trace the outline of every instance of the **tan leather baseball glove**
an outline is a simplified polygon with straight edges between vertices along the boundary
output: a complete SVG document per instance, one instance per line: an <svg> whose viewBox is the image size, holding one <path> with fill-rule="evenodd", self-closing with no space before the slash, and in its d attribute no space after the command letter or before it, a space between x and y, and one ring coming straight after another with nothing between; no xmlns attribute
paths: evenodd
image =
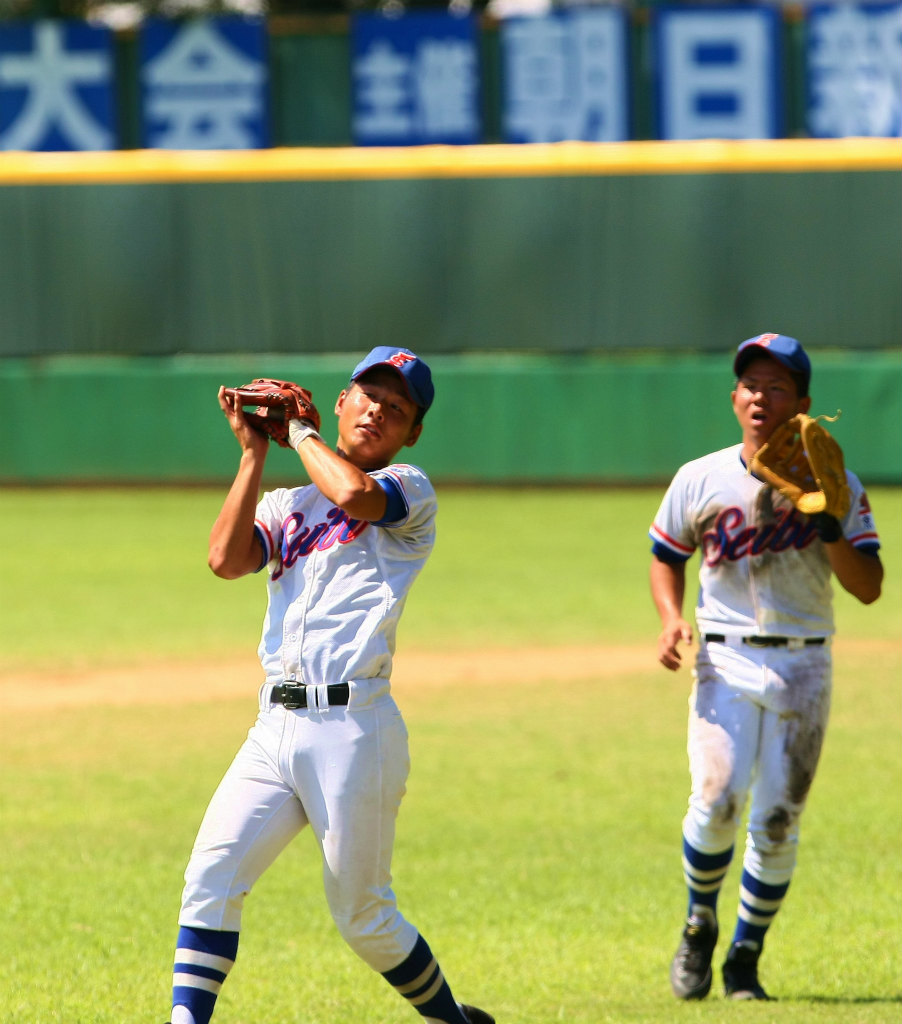
<svg viewBox="0 0 902 1024"><path fill-rule="evenodd" d="M824 512L841 520L850 508L851 494L847 481L842 450L839 444L819 421L825 419L833 422L839 417L817 416L798 414L777 428L766 443L754 454L750 466L751 471L790 500L797 509L808 516Z"/></svg>

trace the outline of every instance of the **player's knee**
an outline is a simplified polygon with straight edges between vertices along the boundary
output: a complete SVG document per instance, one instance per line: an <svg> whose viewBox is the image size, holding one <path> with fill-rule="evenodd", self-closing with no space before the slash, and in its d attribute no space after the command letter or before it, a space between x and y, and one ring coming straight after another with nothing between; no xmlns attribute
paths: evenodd
<svg viewBox="0 0 902 1024"><path fill-rule="evenodd" d="M748 833L749 845L763 855L772 858L788 855L793 857L798 840L798 814L783 806L777 805L769 809L761 815L754 818L750 823Z"/></svg>
<svg viewBox="0 0 902 1024"><path fill-rule="evenodd" d="M194 852L185 871L180 919L182 923L219 930L239 930L242 910L245 898L250 890L251 883L236 874L234 864L220 854Z"/></svg>
<svg viewBox="0 0 902 1024"><path fill-rule="evenodd" d="M398 911L393 901L380 901L370 903L351 913L333 912L333 918L342 937L349 946L361 959L380 972L386 970L403 959L405 952L415 940L415 930L409 925Z"/></svg>
<svg viewBox="0 0 902 1024"><path fill-rule="evenodd" d="M739 824L740 816L745 797L727 789L716 794L706 794L704 799L693 798L689 806L684 827L684 832L691 843L700 849L717 848L726 848L732 844Z"/></svg>

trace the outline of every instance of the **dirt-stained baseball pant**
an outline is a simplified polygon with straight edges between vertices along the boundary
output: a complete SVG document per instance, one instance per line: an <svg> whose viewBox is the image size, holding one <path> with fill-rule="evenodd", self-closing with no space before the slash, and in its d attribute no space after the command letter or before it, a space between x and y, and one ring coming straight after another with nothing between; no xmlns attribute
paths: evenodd
<svg viewBox="0 0 902 1024"><path fill-rule="evenodd" d="M829 713L832 679L830 641L818 646L756 648L740 643L703 643L696 665L696 680L690 700L688 752L692 785L689 807L683 823L683 836L691 847L708 855L731 849L749 796L750 800L744 871L769 886L787 886L796 863L799 823L822 748ZM776 912L776 908L762 908L762 922ZM698 876L686 880L698 886Z"/></svg>

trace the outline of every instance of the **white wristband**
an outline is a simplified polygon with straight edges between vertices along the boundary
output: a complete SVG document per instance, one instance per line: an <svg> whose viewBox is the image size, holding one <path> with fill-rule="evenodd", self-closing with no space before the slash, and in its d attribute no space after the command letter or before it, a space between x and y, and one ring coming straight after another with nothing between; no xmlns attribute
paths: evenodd
<svg viewBox="0 0 902 1024"><path fill-rule="evenodd" d="M302 442L307 438L313 436L322 442L322 438L309 421L295 418L290 420L288 430L289 442L296 451Z"/></svg>

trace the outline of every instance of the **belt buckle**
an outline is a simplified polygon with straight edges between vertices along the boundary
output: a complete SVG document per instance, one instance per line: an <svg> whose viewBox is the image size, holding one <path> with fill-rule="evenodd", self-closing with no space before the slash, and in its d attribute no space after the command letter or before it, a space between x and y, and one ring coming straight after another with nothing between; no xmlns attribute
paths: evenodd
<svg viewBox="0 0 902 1024"><path fill-rule="evenodd" d="M287 695L292 691L297 692L299 698L302 692L306 698L305 688L290 684L286 684L281 687L283 696L282 705L287 710L296 710L306 707L306 700L294 699Z"/></svg>

